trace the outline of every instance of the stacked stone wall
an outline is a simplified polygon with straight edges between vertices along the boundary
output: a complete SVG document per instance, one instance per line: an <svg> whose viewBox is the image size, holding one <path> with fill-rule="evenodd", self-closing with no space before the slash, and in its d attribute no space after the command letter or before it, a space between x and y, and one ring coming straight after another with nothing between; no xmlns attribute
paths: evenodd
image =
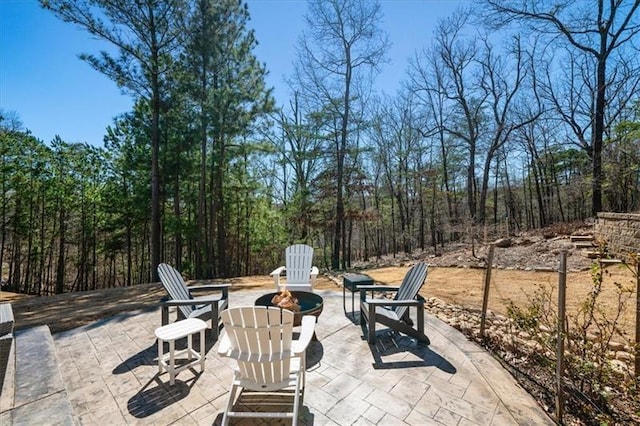
<svg viewBox="0 0 640 426"><path fill-rule="evenodd" d="M607 247L609 252L622 259L627 260L629 253L640 253L640 214L620 213L608 213L602 212L597 214L597 220L595 226L595 239L607 242Z"/></svg>

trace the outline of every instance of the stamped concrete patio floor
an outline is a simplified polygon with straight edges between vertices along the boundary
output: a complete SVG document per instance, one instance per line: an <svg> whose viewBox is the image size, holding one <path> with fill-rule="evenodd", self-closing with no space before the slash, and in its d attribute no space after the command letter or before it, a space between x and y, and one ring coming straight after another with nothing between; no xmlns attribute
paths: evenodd
<svg viewBox="0 0 640 426"><path fill-rule="evenodd" d="M376 345L371 347L363 338L360 327L344 314L341 291L317 291L324 299L324 309L316 326L317 342L312 342L307 353L308 366L307 385L299 419L304 425L403 425L553 425L552 421L538 405L490 355L456 330L427 314L425 329L432 342L429 347L417 346L412 340L387 333L381 334ZM160 312L159 311L124 314L72 330L54 335L56 352L67 398L72 408L75 424L111 424L219 424L228 395L234 361L217 356L217 343L207 342L206 370L200 375L199 368L179 372L174 386L169 386L168 373L158 375L157 348L153 330L160 324ZM252 305L262 291L239 291L231 293L230 306ZM236 424L263 424L267 422L245 419Z"/></svg>

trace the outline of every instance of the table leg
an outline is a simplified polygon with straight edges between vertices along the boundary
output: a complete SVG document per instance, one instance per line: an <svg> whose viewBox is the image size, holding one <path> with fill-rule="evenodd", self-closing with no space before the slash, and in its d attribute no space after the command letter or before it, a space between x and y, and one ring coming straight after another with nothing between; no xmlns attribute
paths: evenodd
<svg viewBox="0 0 640 426"><path fill-rule="evenodd" d="M346 306L346 294L345 285L343 281L343 308L345 315L347 315Z"/></svg>
<svg viewBox="0 0 640 426"><path fill-rule="evenodd" d="M201 371L204 372L205 368L205 331L204 329L200 331L200 361Z"/></svg>
<svg viewBox="0 0 640 426"><path fill-rule="evenodd" d="M169 369L170 375L170 385L174 385L175 381L175 340L171 340L169 341L170 359Z"/></svg>

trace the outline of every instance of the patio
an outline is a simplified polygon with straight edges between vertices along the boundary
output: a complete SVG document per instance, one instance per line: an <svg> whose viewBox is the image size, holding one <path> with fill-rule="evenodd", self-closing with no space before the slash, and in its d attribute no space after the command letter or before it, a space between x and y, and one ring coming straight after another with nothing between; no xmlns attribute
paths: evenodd
<svg viewBox="0 0 640 426"><path fill-rule="evenodd" d="M317 342L312 342L307 353L308 372L300 423L310 425L336 424L494 425L554 424L539 406L491 356L456 330L425 313L425 330L431 341L430 347L417 346L411 339L389 335L381 336L375 347L370 347L362 337L361 328L344 315L341 290L318 290L324 301L324 309L316 326ZM40 400L8 410L4 406L0 420L20 424L22 415L36 412L41 419L55 419L55 404L48 404L46 400L63 397L69 402L74 424L214 424L220 422L230 386L234 362L217 356L217 344L207 343L206 369L201 375L198 369L184 371L177 375L175 386L169 386L169 374L158 375L157 348L154 331L160 324L160 308L149 311L139 311L123 314L52 336L63 386L62 390ZM243 290L231 293L230 306L250 305L264 292L260 290ZM255 424L246 420L236 424ZM18 354L22 348L18 339Z"/></svg>

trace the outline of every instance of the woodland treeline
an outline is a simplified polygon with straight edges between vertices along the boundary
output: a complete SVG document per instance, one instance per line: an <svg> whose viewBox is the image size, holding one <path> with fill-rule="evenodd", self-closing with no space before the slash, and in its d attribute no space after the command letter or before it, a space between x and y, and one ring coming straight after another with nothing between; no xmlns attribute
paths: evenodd
<svg viewBox="0 0 640 426"><path fill-rule="evenodd" d="M520 232L557 223L584 220L599 211L638 211L640 185L639 32L638 1L598 0L575 2L481 0L441 21L425 43L416 36L416 54L408 63L403 85L378 94L372 89L376 75L385 64L390 41L380 26L384 10L394 4L365 0L310 0L292 74L288 78L290 100L278 106L265 82L266 67L253 52L258 41L249 27L251 5L239 0L182 0L94 1L41 0L42 5L61 19L113 44L115 53L82 53L82 59L137 99L133 110L116 118L106 130L103 147L59 139L43 142L21 125L18 111L3 111L0 123L1 188L0 263L3 289L39 295L133 285L156 280L155 265L168 261L190 278L215 278L268 273L281 263L285 246L302 241L315 246L317 266L345 270L355 260L416 250L437 252L451 242Z"/></svg>

